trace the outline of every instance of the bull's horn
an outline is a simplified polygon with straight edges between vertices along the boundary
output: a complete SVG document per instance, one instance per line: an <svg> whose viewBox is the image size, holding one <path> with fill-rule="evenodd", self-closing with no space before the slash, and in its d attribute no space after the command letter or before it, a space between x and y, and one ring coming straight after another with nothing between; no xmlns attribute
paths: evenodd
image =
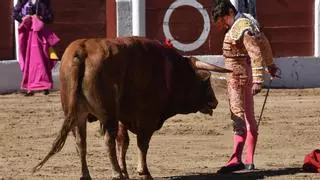
<svg viewBox="0 0 320 180"><path fill-rule="evenodd" d="M228 69L227 69L211 64L203 62L198 60L199 61L195 61L195 64L196 68L201 69L212 71L216 72L225 73L229 73L233 71Z"/></svg>

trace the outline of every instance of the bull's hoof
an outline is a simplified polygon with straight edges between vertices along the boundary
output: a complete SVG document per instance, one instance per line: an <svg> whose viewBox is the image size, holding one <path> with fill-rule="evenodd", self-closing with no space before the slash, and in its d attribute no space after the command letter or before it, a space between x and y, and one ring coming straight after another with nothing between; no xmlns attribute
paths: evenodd
<svg viewBox="0 0 320 180"><path fill-rule="evenodd" d="M110 179L115 180L126 180L122 177L113 177Z"/></svg>
<svg viewBox="0 0 320 180"><path fill-rule="evenodd" d="M90 176L83 176L79 178L81 179L79 180L92 180Z"/></svg>
<svg viewBox="0 0 320 180"><path fill-rule="evenodd" d="M153 179L149 172L145 173L138 172L139 178L137 179L142 180L153 180Z"/></svg>
<svg viewBox="0 0 320 180"><path fill-rule="evenodd" d="M121 174L113 174L112 176L112 180L126 180L126 178Z"/></svg>
<svg viewBox="0 0 320 180"><path fill-rule="evenodd" d="M141 180L153 180L152 176L148 175L140 175L138 179Z"/></svg>
<svg viewBox="0 0 320 180"><path fill-rule="evenodd" d="M124 177L124 179L129 180L130 179L129 176L128 172L126 170L122 170L121 172Z"/></svg>

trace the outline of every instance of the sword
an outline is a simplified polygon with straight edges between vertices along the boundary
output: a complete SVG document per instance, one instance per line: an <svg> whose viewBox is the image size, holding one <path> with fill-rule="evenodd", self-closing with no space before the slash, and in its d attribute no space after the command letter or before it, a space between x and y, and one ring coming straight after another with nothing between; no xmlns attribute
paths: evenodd
<svg viewBox="0 0 320 180"><path fill-rule="evenodd" d="M257 125L258 128L261 121L262 117L262 116L265 106L269 93L271 84L272 83L272 79L270 79L269 82L267 92L265 96L264 102L260 113L259 119Z"/></svg>
<svg viewBox="0 0 320 180"><path fill-rule="evenodd" d="M261 122L262 116L265 106L269 93L271 85L273 78L277 78L281 79L281 75L282 73L280 69L278 67L277 70L274 76L275 77L272 77L270 78L267 91L264 101L260 114L259 119L257 125L258 128L260 123Z"/></svg>

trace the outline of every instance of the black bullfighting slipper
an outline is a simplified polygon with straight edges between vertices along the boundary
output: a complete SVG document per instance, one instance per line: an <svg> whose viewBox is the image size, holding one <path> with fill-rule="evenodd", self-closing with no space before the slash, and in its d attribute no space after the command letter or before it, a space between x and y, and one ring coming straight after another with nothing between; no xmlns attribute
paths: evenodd
<svg viewBox="0 0 320 180"><path fill-rule="evenodd" d="M33 96L35 94L32 92L27 92L23 95L27 97L28 96Z"/></svg>
<svg viewBox="0 0 320 180"><path fill-rule="evenodd" d="M44 95L49 95L49 90L45 89L47 90L44 90L44 93L43 91Z"/></svg>
<svg viewBox="0 0 320 180"><path fill-rule="evenodd" d="M254 170L255 168L254 164L245 164L245 169L248 170Z"/></svg>
<svg viewBox="0 0 320 180"><path fill-rule="evenodd" d="M230 173L235 171L244 170L246 168L244 164L242 163L238 163L240 164L237 164L226 166L221 167L217 172L219 174L225 174Z"/></svg>

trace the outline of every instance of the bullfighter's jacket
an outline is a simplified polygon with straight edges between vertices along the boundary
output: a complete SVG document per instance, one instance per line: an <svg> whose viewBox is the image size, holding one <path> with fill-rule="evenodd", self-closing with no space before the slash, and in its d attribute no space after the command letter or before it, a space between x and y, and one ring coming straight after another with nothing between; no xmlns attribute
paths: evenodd
<svg viewBox="0 0 320 180"><path fill-rule="evenodd" d="M264 79L263 77L264 73L264 66L272 65L273 61L273 56L270 44L264 33L260 30L260 26L258 22L249 14L242 13L238 13L235 18L235 22L228 31L225 36L223 44L223 55L225 58L225 63L227 68L233 69L232 66L233 64L240 65L250 58L250 64L251 64L253 83L263 83ZM243 71L241 74L245 74Z"/></svg>

